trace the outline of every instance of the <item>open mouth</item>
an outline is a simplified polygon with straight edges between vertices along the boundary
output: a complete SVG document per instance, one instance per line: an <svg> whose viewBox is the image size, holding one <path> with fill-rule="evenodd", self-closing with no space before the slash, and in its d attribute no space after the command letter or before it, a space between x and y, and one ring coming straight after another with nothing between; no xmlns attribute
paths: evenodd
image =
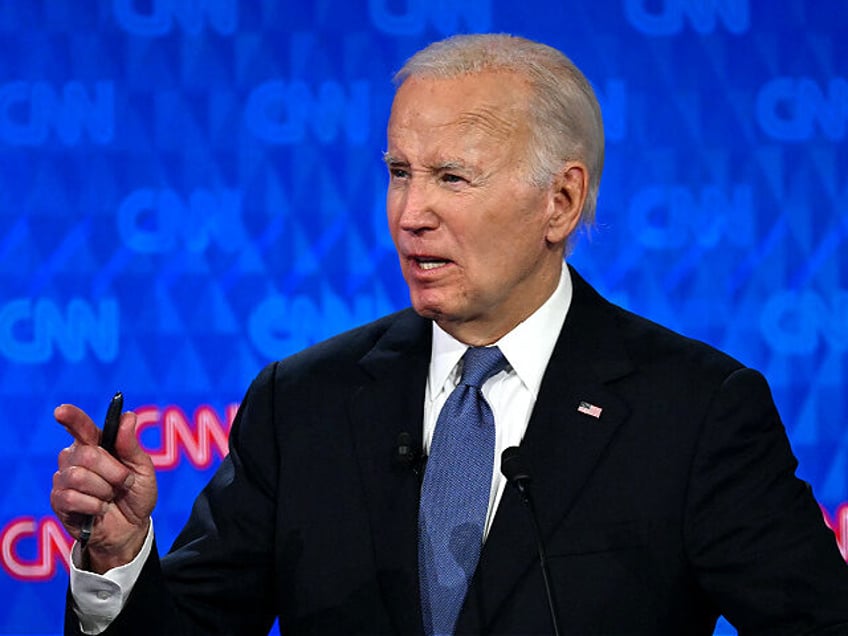
<svg viewBox="0 0 848 636"><path fill-rule="evenodd" d="M449 261L437 259L417 258L415 260L420 268L426 271L436 269L447 265Z"/></svg>

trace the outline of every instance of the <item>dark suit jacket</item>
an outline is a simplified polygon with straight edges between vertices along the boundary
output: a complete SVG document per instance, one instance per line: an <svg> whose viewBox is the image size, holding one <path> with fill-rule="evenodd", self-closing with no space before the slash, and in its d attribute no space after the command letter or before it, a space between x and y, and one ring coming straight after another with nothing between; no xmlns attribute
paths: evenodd
<svg viewBox="0 0 848 636"><path fill-rule="evenodd" d="M745 634L835 633L848 635L848 571L807 485L793 476L796 464L763 376L707 346L684 338L606 302L575 273L573 303L550 362L522 445L545 541L564 634L709 635L721 612ZM417 476L394 462L399 433L408 431L419 444L431 341L431 324L407 310L334 338L266 368L251 385L232 430L230 455L194 505L190 520L167 557L151 557L126 606L108 634L264 634L278 615L282 634L421 634L417 579ZM516 492L508 488L503 497L457 626L458 634L551 634L531 521ZM599 419L577 411L582 400L603 408ZM76 619L69 614L68 630L76 630Z"/></svg>

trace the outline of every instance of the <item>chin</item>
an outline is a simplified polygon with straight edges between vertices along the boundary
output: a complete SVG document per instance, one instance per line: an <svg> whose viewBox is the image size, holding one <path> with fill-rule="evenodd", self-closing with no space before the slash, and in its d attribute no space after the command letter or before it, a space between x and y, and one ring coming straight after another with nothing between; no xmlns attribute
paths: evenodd
<svg viewBox="0 0 848 636"><path fill-rule="evenodd" d="M449 316L450 314L443 302L439 302L435 299L431 298L423 298L420 296L411 296L411 302L412 306L416 313L425 318L436 320L442 320Z"/></svg>
<svg viewBox="0 0 848 636"><path fill-rule="evenodd" d="M456 302L455 294L438 293L432 290L426 290L422 293L411 293L410 296L412 307L422 317L433 320L442 322L463 321L462 304Z"/></svg>
<svg viewBox="0 0 848 636"><path fill-rule="evenodd" d="M442 316L442 312L432 306L413 302L412 306L416 313L422 317L433 320L437 320Z"/></svg>

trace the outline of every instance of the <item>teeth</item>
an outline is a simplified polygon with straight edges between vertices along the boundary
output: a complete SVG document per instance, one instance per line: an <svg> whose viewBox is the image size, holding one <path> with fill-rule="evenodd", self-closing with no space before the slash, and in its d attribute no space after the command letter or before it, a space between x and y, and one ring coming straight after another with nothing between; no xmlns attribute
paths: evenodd
<svg viewBox="0 0 848 636"><path fill-rule="evenodd" d="M419 261L420 267L425 270L429 270L437 268L445 265L447 261Z"/></svg>

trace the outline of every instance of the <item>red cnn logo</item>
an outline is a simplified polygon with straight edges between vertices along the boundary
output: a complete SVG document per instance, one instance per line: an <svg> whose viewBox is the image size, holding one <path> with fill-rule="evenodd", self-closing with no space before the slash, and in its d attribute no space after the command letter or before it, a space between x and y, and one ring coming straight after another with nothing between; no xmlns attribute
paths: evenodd
<svg viewBox="0 0 848 636"><path fill-rule="evenodd" d="M52 517L46 517L38 521L33 517L26 516L15 519L5 527L0 535L0 552L3 567L9 575L19 580L44 581L53 578L58 562L68 571L70 560L70 551L73 541L65 532L58 520ZM35 554L34 558L22 557L22 552Z"/></svg>
<svg viewBox="0 0 848 636"><path fill-rule="evenodd" d="M207 469L215 459L221 459L228 454L228 435L238 408L238 404L232 404L227 407L223 423L215 411L209 405L202 405L195 410L191 425L183 410L176 406L168 406L161 410L155 406L145 406L134 410L138 418L137 435L142 448L151 456L154 466L160 470L167 470L176 468L180 461L180 454L184 455L193 466L199 469ZM144 433L159 431L158 447L149 446L144 442L150 440Z"/></svg>

